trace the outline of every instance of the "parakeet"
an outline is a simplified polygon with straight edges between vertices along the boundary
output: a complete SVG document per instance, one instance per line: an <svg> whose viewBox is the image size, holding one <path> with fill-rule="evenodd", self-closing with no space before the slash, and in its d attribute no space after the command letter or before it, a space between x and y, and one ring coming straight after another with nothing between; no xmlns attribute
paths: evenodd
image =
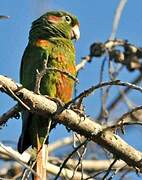
<svg viewBox="0 0 142 180"><path fill-rule="evenodd" d="M53 68L53 69L46 72L42 78L40 84L39 88L39 92L43 95L47 95L52 98L57 98L66 103L71 100L74 86L74 79L61 71L67 72L73 76L76 76L75 59L75 50L74 45L72 41L74 39L79 39L80 35L79 26L79 22L76 16L63 11L51 11L43 15L32 23L31 29L29 33L29 41L22 58L20 73L20 81L23 86L24 87L32 91L35 91L37 77L37 73L39 73L43 70L44 62L46 61L47 68ZM30 113L24 110L22 113L23 124L22 131L18 144L18 150L21 154L25 150L31 145L34 148L39 150L41 148L46 137L49 117L44 117ZM60 71L54 70L54 68L59 69Z"/></svg>

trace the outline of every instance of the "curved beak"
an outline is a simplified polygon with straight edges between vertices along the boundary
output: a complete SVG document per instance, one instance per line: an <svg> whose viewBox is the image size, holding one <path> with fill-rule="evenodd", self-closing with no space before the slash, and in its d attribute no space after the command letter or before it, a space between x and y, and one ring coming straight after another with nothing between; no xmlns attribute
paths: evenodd
<svg viewBox="0 0 142 180"><path fill-rule="evenodd" d="M76 39L77 41L80 37L80 34L79 25L76 25L72 27L71 35L71 39Z"/></svg>

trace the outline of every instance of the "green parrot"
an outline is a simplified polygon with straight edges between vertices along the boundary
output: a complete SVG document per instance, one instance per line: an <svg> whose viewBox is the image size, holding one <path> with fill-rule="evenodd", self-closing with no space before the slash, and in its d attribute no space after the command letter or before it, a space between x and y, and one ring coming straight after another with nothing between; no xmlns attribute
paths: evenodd
<svg viewBox="0 0 142 180"><path fill-rule="evenodd" d="M24 52L22 59L20 73L20 81L23 86L28 89L35 92L36 85L37 81L37 74L43 70L44 65L45 61L47 68L54 68L51 70L47 70L43 76L40 82L39 91L41 95L47 95L52 98L57 98L66 103L70 101L72 97L74 85L74 79L62 72L67 72L73 76L76 76L75 59L75 50L74 45L72 41L74 39L79 39L80 35L79 26L79 22L76 16L63 11L52 11L46 13L32 23L31 29L29 33L29 42ZM33 149L39 150L42 146L45 140L47 133L49 117L46 118L41 116L30 113L23 109L22 116L22 132L18 144L18 151L21 153L27 149L31 145ZM50 130L54 127L54 123L52 121ZM53 70L55 68L61 70L59 71Z"/></svg>

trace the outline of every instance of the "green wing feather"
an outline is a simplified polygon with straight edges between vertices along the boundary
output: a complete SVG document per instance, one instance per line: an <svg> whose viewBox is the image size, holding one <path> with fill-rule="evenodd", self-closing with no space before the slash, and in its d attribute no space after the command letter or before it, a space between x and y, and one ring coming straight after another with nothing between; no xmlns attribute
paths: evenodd
<svg viewBox="0 0 142 180"><path fill-rule="evenodd" d="M49 54L47 50L46 51L40 47L37 47L34 45L29 44L26 48L22 59L20 73L20 81L23 86L28 89L34 91L36 80L37 69L39 71L41 71L43 67L43 63L45 59L49 60L48 59Z"/></svg>
<svg viewBox="0 0 142 180"><path fill-rule="evenodd" d="M47 50L46 51L40 47L36 47L35 45L29 44L28 45L25 50L24 54L22 58L20 73L20 81L23 86L24 87L32 91L34 91L35 87L37 70L40 71L42 70L44 58L48 60L49 54ZM39 117L37 115L36 118L30 113L26 111L23 111L22 114L22 131L18 144L18 151L21 153L25 150L32 144L35 144L36 142L36 138L35 136L37 129L38 125L42 125L44 122L43 120L40 124L38 121L35 120ZM42 129L42 133L44 130L45 129ZM31 142L34 141L35 141L35 142Z"/></svg>
<svg viewBox="0 0 142 180"><path fill-rule="evenodd" d="M72 41L61 38L57 40L57 39L50 40L49 46L43 46L45 47L38 46L34 44L34 45L29 44L26 49L23 56L22 61L20 75L20 80L24 87L30 90L34 91L36 82L37 69L40 73L43 69L43 65L45 58L47 61L47 67L57 68L61 70L66 71L74 76L76 75L75 68L75 50ZM49 96L55 98L60 98L63 102L67 102L71 99L73 90L74 80L69 77L63 73L55 71L51 71L49 70L44 76L41 82L40 86L40 90L41 94ZM47 132L48 121L49 117L45 119L45 118L35 115L31 115L30 113L23 111L23 128L21 137L19 142L18 147L19 152L23 152L29 145L37 146L37 134L39 135L41 144L43 142ZM54 128L54 122L51 127Z"/></svg>

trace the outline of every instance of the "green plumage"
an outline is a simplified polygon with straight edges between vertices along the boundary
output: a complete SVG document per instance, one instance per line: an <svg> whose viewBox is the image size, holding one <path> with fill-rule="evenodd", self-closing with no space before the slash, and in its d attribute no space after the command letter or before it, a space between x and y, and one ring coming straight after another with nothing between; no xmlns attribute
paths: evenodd
<svg viewBox="0 0 142 180"><path fill-rule="evenodd" d="M36 80L37 76L37 69L40 73L43 69L44 60L45 62L46 60L48 68L56 68L62 71L65 71L74 76L76 75L75 66L75 51L72 39L79 37L79 29L74 29L72 28L80 26L76 17L65 12L59 11L53 11L45 14L35 21L33 22L32 27L30 31L29 37L29 41L28 45L25 50L22 60L20 74L20 80L23 86L31 91L35 91ZM41 148L47 134L48 122L50 117L44 118L40 116L35 115L25 111L24 110L22 114L23 123L23 127L21 136L19 140L18 147L19 152L21 153L27 148L31 145L35 149ZM65 103L71 99L74 85L74 80L67 75L61 72L54 70L49 70L43 77L41 81L39 90L41 94L49 96L53 98L57 98L61 99ZM51 128L52 130L53 126L53 122Z"/></svg>

